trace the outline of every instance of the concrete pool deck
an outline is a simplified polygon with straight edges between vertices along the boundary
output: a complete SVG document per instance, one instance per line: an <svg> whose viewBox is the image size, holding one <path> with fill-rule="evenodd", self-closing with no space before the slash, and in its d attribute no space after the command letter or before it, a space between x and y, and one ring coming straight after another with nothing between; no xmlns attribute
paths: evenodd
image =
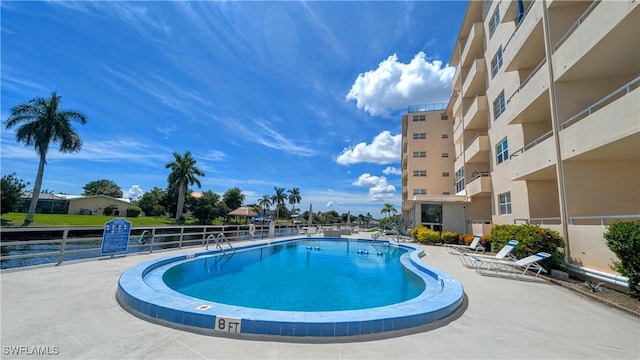
<svg viewBox="0 0 640 360"><path fill-rule="evenodd" d="M516 359L640 359L640 319L585 298L564 288L543 281L531 282L484 276L464 267L455 256L447 254L441 246L422 246L427 254L421 260L454 276L462 282L468 301L466 309L450 321L421 332L383 339L322 343L289 343L280 341L237 339L201 335L155 324L139 319L122 309L115 299L118 279L125 270L145 260L203 250L198 248L64 264L56 267L44 267L0 273L0 339L3 359L61 358L66 359L379 359ZM35 355L39 351L45 355Z"/></svg>

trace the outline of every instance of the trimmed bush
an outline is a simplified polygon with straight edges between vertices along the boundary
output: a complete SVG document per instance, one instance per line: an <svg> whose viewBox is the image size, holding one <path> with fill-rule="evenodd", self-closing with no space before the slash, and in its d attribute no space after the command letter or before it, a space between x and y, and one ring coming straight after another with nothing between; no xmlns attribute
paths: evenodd
<svg viewBox="0 0 640 360"><path fill-rule="evenodd" d="M142 210L140 207L136 206L132 206L127 209L126 214L127 217L137 217L141 214Z"/></svg>
<svg viewBox="0 0 640 360"><path fill-rule="evenodd" d="M563 262L563 251L565 244L563 239L558 232L532 224L523 224L519 225L495 225L491 232L492 246L496 249L500 249L510 241L516 239L519 243L511 253L518 258L522 258L540 252L546 252L552 255L551 257L542 261L541 264L548 272L551 269L560 269Z"/></svg>
<svg viewBox="0 0 640 360"><path fill-rule="evenodd" d="M113 214L114 210L114 208L110 206L108 206L103 209L103 215L107 216L111 216Z"/></svg>
<svg viewBox="0 0 640 360"><path fill-rule="evenodd" d="M615 253L619 260L612 263L611 268L628 278L629 291L629 295L636 299L640 299L640 220L638 221L618 221L608 226L607 230L604 234L604 238L606 239L606 243L610 250Z"/></svg>
<svg viewBox="0 0 640 360"><path fill-rule="evenodd" d="M475 237L475 234L459 234L458 237L458 241L455 243L464 245L469 246ZM492 239L490 235L483 235L481 236L480 245L482 245L485 249L485 251L491 251L492 241Z"/></svg>
<svg viewBox="0 0 640 360"><path fill-rule="evenodd" d="M430 229L422 225L418 225L420 226L414 228L411 232L412 237L416 239L419 243L438 243L440 240L440 233L436 231Z"/></svg>

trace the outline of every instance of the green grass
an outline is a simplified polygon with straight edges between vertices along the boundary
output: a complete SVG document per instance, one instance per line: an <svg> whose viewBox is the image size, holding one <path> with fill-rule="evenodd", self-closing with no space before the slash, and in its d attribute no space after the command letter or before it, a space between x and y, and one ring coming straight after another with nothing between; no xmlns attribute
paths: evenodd
<svg viewBox="0 0 640 360"><path fill-rule="evenodd" d="M59 214L34 214L34 221L29 225L30 227L45 226L104 226L105 223L115 218L115 216L78 215ZM142 216L134 218L126 218L134 227L143 226L159 226L176 225L177 223L174 219L167 217L149 217ZM26 213L6 213L1 216L1 222L2 226L21 226L26 218ZM194 224L192 220L187 219L186 225Z"/></svg>

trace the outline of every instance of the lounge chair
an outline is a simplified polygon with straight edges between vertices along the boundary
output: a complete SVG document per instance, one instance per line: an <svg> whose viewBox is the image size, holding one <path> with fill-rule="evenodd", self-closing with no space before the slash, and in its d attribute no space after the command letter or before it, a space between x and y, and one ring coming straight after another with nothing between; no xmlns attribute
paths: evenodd
<svg viewBox="0 0 640 360"><path fill-rule="evenodd" d="M496 255L488 255L469 253L464 253L462 252L458 253L460 259L464 266L470 267L474 267L478 266L480 262L478 259L493 259L504 260L502 259L511 260L517 260L517 258L513 255L511 253L518 243L518 240L510 240Z"/></svg>
<svg viewBox="0 0 640 360"><path fill-rule="evenodd" d="M507 274L513 274L517 277L523 276L529 271L535 271L534 279L536 279L541 272L547 272L538 262L550 257L551 255L545 252L540 252L518 260L498 259L491 259L477 256L473 258L477 261L476 272L483 274L487 274L492 273L497 275L500 271ZM520 272L521 269L525 269L521 273Z"/></svg>
<svg viewBox="0 0 640 360"><path fill-rule="evenodd" d="M481 238L482 234L476 234L472 242L468 245L448 244L444 244L445 247L447 247L447 251L451 254L459 255L462 252L473 252L475 253L479 251L484 253L484 247L480 243Z"/></svg>

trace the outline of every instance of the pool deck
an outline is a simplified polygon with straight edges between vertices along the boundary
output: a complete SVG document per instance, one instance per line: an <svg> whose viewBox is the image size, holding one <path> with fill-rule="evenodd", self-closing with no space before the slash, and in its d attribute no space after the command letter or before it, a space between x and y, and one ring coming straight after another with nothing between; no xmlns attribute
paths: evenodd
<svg viewBox="0 0 640 360"><path fill-rule="evenodd" d="M126 270L139 262L181 253L191 253L205 249L196 248L66 264L55 267L44 267L0 273L0 342L2 346L2 359L35 359L39 358L80 359L605 359L640 359L640 318L595 302L559 286L542 281L532 282L485 276L462 266L456 256L447 254L441 246L422 246L426 254L421 260L458 278L463 284L468 301L464 309L454 319L419 332L383 339L360 339L326 343L304 342L291 343L279 341L214 337L184 331L144 321L123 310L115 300L118 278ZM34 347L38 347L50 355L34 355Z"/></svg>

